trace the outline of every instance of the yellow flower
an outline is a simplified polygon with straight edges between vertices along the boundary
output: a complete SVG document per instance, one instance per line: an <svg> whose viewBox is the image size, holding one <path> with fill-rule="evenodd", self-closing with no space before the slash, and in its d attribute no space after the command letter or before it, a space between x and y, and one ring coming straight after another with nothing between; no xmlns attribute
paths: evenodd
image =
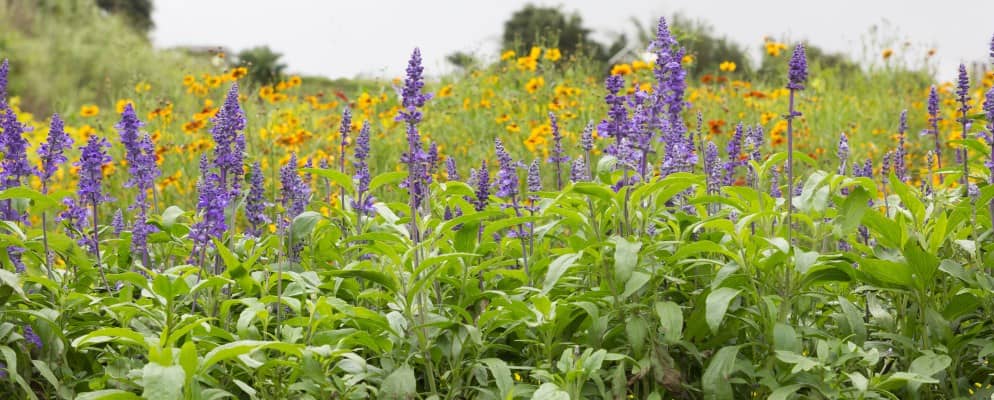
<svg viewBox="0 0 994 400"><path fill-rule="evenodd" d="M196 82L196 78L192 75L185 75L183 79L183 85L185 86L189 86L195 83Z"/></svg>
<svg viewBox="0 0 994 400"><path fill-rule="evenodd" d="M736 64L733 62L729 61L725 61L721 63L720 62L719 69L720 71L729 72L734 72L736 69Z"/></svg>
<svg viewBox="0 0 994 400"><path fill-rule="evenodd" d="M618 64L613 66L610 72L611 75L627 75L632 73L633 71L631 66L627 64Z"/></svg>
<svg viewBox="0 0 994 400"><path fill-rule="evenodd" d="M511 59L516 57L516 52L513 50L505 50L501 55L501 60L504 61Z"/></svg>
<svg viewBox="0 0 994 400"><path fill-rule="evenodd" d="M135 88L135 92L138 93L146 92L151 90L151 85L148 83L144 82L140 82L136 84Z"/></svg>
<svg viewBox="0 0 994 400"><path fill-rule="evenodd" d="M537 46L533 46L530 50L529 56L528 57L535 59L537 59L541 53L541 48Z"/></svg>
<svg viewBox="0 0 994 400"><path fill-rule="evenodd" d="M125 108L128 104L131 104L133 108L134 106L134 101L130 99L121 99L116 102L116 104L115 108L118 114L123 113Z"/></svg>
<svg viewBox="0 0 994 400"><path fill-rule="evenodd" d="M884 60L888 60L893 54L894 52L892 49L888 48L886 49L884 49L882 53L882 56Z"/></svg>
<svg viewBox="0 0 994 400"><path fill-rule="evenodd" d="M514 376L515 381L519 381L519 383L522 379L521 375L516 372L515 371Z"/></svg>
<svg viewBox="0 0 994 400"><path fill-rule="evenodd" d="M302 81L302 78L298 76L292 76L288 81L288 87L293 87L301 85Z"/></svg>
<svg viewBox="0 0 994 400"><path fill-rule="evenodd" d="M450 84L442 87L438 92L438 97L447 97L451 96L453 87L454 86Z"/></svg>
<svg viewBox="0 0 994 400"><path fill-rule="evenodd" d="M81 106L80 115L84 117L92 117L98 115L100 110L98 106L91 104Z"/></svg>
<svg viewBox="0 0 994 400"><path fill-rule="evenodd" d="M648 63L644 61L640 60L634 60L631 64L632 67L634 71L637 71L645 69L650 69L650 67Z"/></svg>
<svg viewBox="0 0 994 400"><path fill-rule="evenodd" d="M272 86L267 85L260 88L258 96L261 98L268 99L274 92Z"/></svg>
<svg viewBox="0 0 994 400"><path fill-rule="evenodd" d="M537 67L537 59L530 57L522 57L517 59L517 65L518 69L522 70L531 71L535 71Z"/></svg>
<svg viewBox="0 0 994 400"><path fill-rule="evenodd" d="M787 49L786 44L770 41L765 42L765 49L767 54L773 57L779 57L780 53Z"/></svg>
<svg viewBox="0 0 994 400"><path fill-rule="evenodd" d="M526 83L525 88L529 93L535 93L539 89L545 85L545 81L543 77L539 76L531 79Z"/></svg>
<svg viewBox="0 0 994 400"><path fill-rule="evenodd" d="M544 55L545 59L550 61L555 62L561 59L562 55L559 49L557 48L553 48L551 49L547 49Z"/></svg>
<svg viewBox="0 0 994 400"><path fill-rule="evenodd" d="M230 73L229 75L232 80L237 80L247 75L247 68L243 67L237 67L239 68L234 68Z"/></svg>
<svg viewBox="0 0 994 400"><path fill-rule="evenodd" d="M681 62L683 65L687 65L692 64L695 60L694 56L687 54L689 55L685 55L682 59Z"/></svg>

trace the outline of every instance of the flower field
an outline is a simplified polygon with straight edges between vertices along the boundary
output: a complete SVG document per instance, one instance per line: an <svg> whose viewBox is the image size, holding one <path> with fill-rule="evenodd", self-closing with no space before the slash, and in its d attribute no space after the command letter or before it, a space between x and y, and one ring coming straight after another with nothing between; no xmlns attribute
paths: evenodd
<svg viewBox="0 0 994 400"><path fill-rule="evenodd" d="M854 77L808 62L805 45L765 41L763 56L781 65L776 83L745 81L732 61L713 66L713 73L691 78L685 69L696 61L660 19L650 61L634 60L602 72L553 48L534 47L526 55L506 51L495 64L426 81L419 48L407 60L405 75L390 82L364 84L356 93L313 89L295 75L271 85L251 85L245 68L225 65L183 73L183 80L111 82L114 99L101 104L67 101L68 114L31 115L7 89L15 58L0 65L0 263L0 398L53 399L796 399L961 399L994 397L994 274L994 73L972 76L961 66L957 82L936 84L885 67Z"/></svg>

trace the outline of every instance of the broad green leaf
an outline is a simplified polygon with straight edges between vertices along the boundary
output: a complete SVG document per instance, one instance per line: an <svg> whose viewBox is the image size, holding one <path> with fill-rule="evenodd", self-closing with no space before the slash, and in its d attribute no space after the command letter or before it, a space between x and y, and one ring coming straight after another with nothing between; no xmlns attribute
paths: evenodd
<svg viewBox="0 0 994 400"><path fill-rule="evenodd" d="M867 338L867 330L863 318L862 312L853 304L849 300L842 296L838 296L838 300L844 317L852 335L852 341L858 345L862 345Z"/></svg>
<svg viewBox="0 0 994 400"><path fill-rule="evenodd" d="M304 173L309 173L319 177L328 179L336 184L336 185L345 189L347 194L354 194L355 190L352 176L346 174L339 171L329 169L317 168L301 168L300 171Z"/></svg>
<svg viewBox="0 0 994 400"><path fill-rule="evenodd" d="M951 357L943 354L935 354L927 351L927 354L920 356L911 362L908 372L927 377L933 377L937 374L943 371L951 365L952 361ZM909 381L909 385L913 391L917 391L922 383L914 381Z"/></svg>
<svg viewBox="0 0 994 400"><path fill-rule="evenodd" d="M148 400L174 400L182 398L184 385L186 380L183 368L177 365L170 366L166 367L154 362L150 362L144 366L142 382L144 389L142 397Z"/></svg>
<svg viewBox="0 0 994 400"><path fill-rule="evenodd" d="M406 178L409 173L405 171L394 171L380 174L372 178L370 182L369 189L370 192L374 191L382 186L390 184L398 184Z"/></svg>
<svg viewBox="0 0 994 400"><path fill-rule="evenodd" d="M546 275L542 288L541 293L546 294L554 287L560 278L569 268L573 266L583 253L571 253L569 254L565 254L558 257L550 263Z"/></svg>
<svg viewBox="0 0 994 400"><path fill-rule="evenodd" d="M638 254L642 244L639 242L631 242L624 238L619 236L615 236L610 239L615 245L614 258L614 272L616 281L622 283L626 283L631 276L638 262Z"/></svg>
<svg viewBox="0 0 994 400"><path fill-rule="evenodd" d="M664 339L669 343L676 343L682 338L683 322L683 315L680 306L670 301L658 302L655 305L655 310L660 322L660 328L664 335Z"/></svg>
<svg viewBox="0 0 994 400"><path fill-rule="evenodd" d="M554 383L544 383L534 392L531 398L533 400L571 400L569 394L561 389Z"/></svg>
<svg viewBox="0 0 994 400"><path fill-rule="evenodd" d="M129 328L118 328L104 328L98 329L74 340L71 345L75 348L80 349L90 345L109 342L118 342L137 345L147 349L148 345L146 339L143 335Z"/></svg>
<svg viewBox="0 0 994 400"><path fill-rule="evenodd" d="M291 224L291 234L295 242L300 241L305 238L309 238L316 224L325 217L319 213L312 211L305 211L294 218Z"/></svg>
<svg viewBox="0 0 994 400"><path fill-rule="evenodd" d="M262 349L267 348L277 350L285 353L298 354L301 346L287 343L266 341L242 340L219 346L213 349L204 355L199 371L203 372L219 362L227 360Z"/></svg>
<svg viewBox="0 0 994 400"><path fill-rule="evenodd" d="M843 203L835 220L836 223L834 229L837 236L841 238L845 238L856 230L869 207L868 203L870 199L869 195L866 190L859 186L853 187Z"/></svg>
<svg viewBox="0 0 994 400"><path fill-rule="evenodd" d="M142 397L126 391L117 389L106 389L97 391L81 393L74 400L142 400Z"/></svg>
<svg viewBox="0 0 994 400"><path fill-rule="evenodd" d="M384 379L379 392L379 398L393 400L403 400L412 399L417 396L416 380L414 372L409 366L403 365L394 371Z"/></svg>
<svg viewBox="0 0 994 400"><path fill-rule="evenodd" d="M742 291L739 289L734 289L726 287L722 287L711 292L706 299L706 321L713 334L717 332L725 316L730 303Z"/></svg>
<svg viewBox="0 0 994 400"><path fill-rule="evenodd" d="M889 183L901 200L904 207L908 209L914 217L916 222L920 223L924 221L925 213L925 207L919 198L918 194L912 192L911 188L900 180L898 179L891 173Z"/></svg>
<svg viewBox="0 0 994 400"><path fill-rule="evenodd" d="M500 395L501 400L509 397L514 386L512 374L506 363L502 360L494 358L487 358L481 360L489 369L496 382Z"/></svg>
<svg viewBox="0 0 994 400"><path fill-rule="evenodd" d="M701 383L704 390L704 398L710 400L716 400L731 399L733 395L730 379L735 370L735 363L739 350L740 346L726 346L717 351L711 359L701 379Z"/></svg>
<svg viewBox="0 0 994 400"><path fill-rule="evenodd" d="M788 399L799 390L805 386L801 384L793 384L791 385L783 386L776 389L771 393L767 400L786 400Z"/></svg>

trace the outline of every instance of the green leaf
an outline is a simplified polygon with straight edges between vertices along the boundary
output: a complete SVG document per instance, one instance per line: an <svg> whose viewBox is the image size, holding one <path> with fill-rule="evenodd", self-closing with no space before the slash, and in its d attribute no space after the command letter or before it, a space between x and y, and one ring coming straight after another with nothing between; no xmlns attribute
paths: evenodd
<svg viewBox="0 0 994 400"><path fill-rule="evenodd" d="M106 389L97 391L81 393L74 400L143 400L140 396L134 394L123 390L115 389Z"/></svg>
<svg viewBox="0 0 994 400"><path fill-rule="evenodd" d="M834 229L837 236L843 238L854 232L858 227L869 206L870 197L866 190L859 186L855 186L850 192L843 203L835 220L836 223Z"/></svg>
<svg viewBox="0 0 994 400"><path fill-rule="evenodd" d="M393 172L389 172L380 174L372 178L370 182L369 190L370 192L374 191L380 187L385 185L392 184L397 184L404 180L407 176L409 172L403 171L397 171Z"/></svg>
<svg viewBox="0 0 994 400"><path fill-rule="evenodd" d="M184 371L182 367L175 365L166 367L154 362L150 362L144 366L142 382L144 389L142 397L148 400L174 400L182 398L184 385L186 381Z"/></svg>
<svg viewBox="0 0 994 400"><path fill-rule="evenodd" d="M551 262L548 268L541 292L541 294L547 294L556 284L560 278L568 269L574 265L577 259L579 259L582 253L571 253L569 254L561 255Z"/></svg>
<svg viewBox="0 0 994 400"><path fill-rule="evenodd" d="M324 216L319 213L312 211L305 211L294 218L291 224L291 234L294 241L299 241L310 236L315 226L320 220L324 219Z"/></svg>
<svg viewBox="0 0 994 400"><path fill-rule="evenodd" d="M790 396L794 394L799 390L805 386L801 384L793 384L791 385L783 386L776 389L771 393L767 400L786 400L790 398Z"/></svg>
<svg viewBox="0 0 994 400"><path fill-rule="evenodd" d="M925 354L920 356L911 362L908 372L922 376L931 377L943 371L951 365L952 361L951 357L946 355L930 353L930 351ZM912 391L917 391L922 383L914 381L908 381Z"/></svg>
<svg viewBox="0 0 994 400"><path fill-rule="evenodd" d="M495 380L500 394L499 399L507 399L511 395L514 384L512 375L506 363L502 360L495 358L487 358L481 360L488 368Z"/></svg>
<svg viewBox="0 0 994 400"><path fill-rule="evenodd" d="M926 284L931 285L935 275L939 268L940 260L920 246L916 240L909 240L904 247L903 254L905 257L912 273L911 278L919 290L924 290Z"/></svg>
<svg viewBox="0 0 994 400"><path fill-rule="evenodd" d="M867 330L863 318L862 312L853 304L849 300L842 296L838 296L838 300L845 319L852 335L853 342L862 346L867 338Z"/></svg>
<svg viewBox="0 0 994 400"><path fill-rule="evenodd" d="M309 173L319 177L328 179L340 187L344 188L347 194L353 194L355 190L352 176L346 174L335 170L319 168L301 168L300 171L305 173Z"/></svg>
<svg viewBox="0 0 994 400"><path fill-rule="evenodd" d="M902 204L910 211L916 222L920 223L924 221L925 213L925 208L918 195L912 191L910 187L895 177L893 173L891 173L889 183L901 200Z"/></svg>
<svg viewBox="0 0 994 400"><path fill-rule="evenodd" d="M704 390L704 398L710 400L718 400L731 399L733 395L730 379L735 370L735 363L739 350L740 346L728 346L722 348L713 356L704 373L701 379L702 386Z"/></svg>
<svg viewBox="0 0 994 400"><path fill-rule="evenodd" d="M327 271L328 274L335 277L350 278L359 278L376 283L393 292L398 292L398 283L390 276L384 273L376 271L355 269L357 270L333 270Z"/></svg>
<svg viewBox="0 0 994 400"><path fill-rule="evenodd" d="M624 238L619 236L614 236L609 240L615 244L614 259L614 271L617 282L627 282L638 263L638 253L642 244L639 242L631 242Z"/></svg>
<svg viewBox="0 0 994 400"><path fill-rule="evenodd" d="M180 353L179 363L185 374L188 382L192 380L196 372L199 362L196 346L191 339L182 346Z"/></svg>
<svg viewBox="0 0 994 400"><path fill-rule="evenodd" d="M301 346L293 344L279 342L246 340L242 340L219 346L213 349L205 355L199 368L199 372L204 372L212 366L220 362L237 357L244 354L248 354L261 349L268 348L291 354L299 354Z"/></svg>
<svg viewBox="0 0 994 400"><path fill-rule="evenodd" d="M384 379L379 392L379 397L383 399L398 400L414 399L417 395L416 380L414 372L409 366L403 365L394 371Z"/></svg>
<svg viewBox="0 0 994 400"><path fill-rule="evenodd" d="M667 301L665 302L659 302L655 303L655 310L660 322L660 328L664 335L664 339L669 343L676 343L681 339L683 327L683 315L680 306L673 302Z"/></svg>
<svg viewBox="0 0 994 400"><path fill-rule="evenodd" d="M59 202L51 196L47 196L35 190L22 186L16 186L0 191L0 200L21 199L29 199L32 203L32 211L38 213L54 208L59 207Z"/></svg>
<svg viewBox="0 0 994 400"><path fill-rule="evenodd" d="M161 218L161 223L165 230L170 230L174 226L176 222L185 212L181 208L174 206L170 206L163 211Z"/></svg>
<svg viewBox="0 0 994 400"><path fill-rule="evenodd" d="M570 394L560 389L555 383L544 383L534 392L531 398L533 400L570 400Z"/></svg>
<svg viewBox="0 0 994 400"><path fill-rule="evenodd" d="M145 337L139 333L129 328L116 328L106 328L98 329L74 340L71 345L75 348L80 349L90 345L109 342L117 342L137 345L147 350L148 345Z"/></svg>
<svg viewBox="0 0 994 400"><path fill-rule="evenodd" d="M711 292L706 299L706 321L713 334L717 332L725 316L730 303L742 291L739 289L734 289L726 287L722 287Z"/></svg>
<svg viewBox="0 0 994 400"><path fill-rule="evenodd" d="M20 279L18 275L14 273L4 269L0 269L0 283L9 287L23 299L25 299L25 294L21 286Z"/></svg>

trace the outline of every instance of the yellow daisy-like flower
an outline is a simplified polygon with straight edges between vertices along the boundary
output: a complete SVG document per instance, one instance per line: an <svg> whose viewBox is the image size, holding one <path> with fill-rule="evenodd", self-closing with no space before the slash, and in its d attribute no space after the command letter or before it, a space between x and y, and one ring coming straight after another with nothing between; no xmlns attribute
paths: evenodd
<svg viewBox="0 0 994 400"><path fill-rule="evenodd" d="M290 77L287 83L288 83L288 87L293 87L301 85L303 79L299 76L293 76L291 77Z"/></svg>
<svg viewBox="0 0 994 400"><path fill-rule="evenodd" d="M501 55L501 60L504 61L515 58L517 53L513 50L505 50Z"/></svg>
<svg viewBox="0 0 994 400"><path fill-rule="evenodd" d="M80 115L83 117L92 117L98 115L100 110L98 106L91 104L83 105L80 110Z"/></svg>
<svg viewBox="0 0 994 400"><path fill-rule="evenodd" d="M737 66L734 62L729 61L725 61L721 63L720 62L719 69L720 71L727 72L733 72L735 71Z"/></svg>
<svg viewBox="0 0 994 400"><path fill-rule="evenodd" d="M627 75L633 73L632 67L628 64L618 64L613 66L610 72L612 76L613 75Z"/></svg>
<svg viewBox="0 0 994 400"><path fill-rule="evenodd" d="M891 49L889 48L882 50L882 57L884 60L888 60L893 54L895 52Z"/></svg>
<svg viewBox="0 0 994 400"><path fill-rule="evenodd" d="M125 108L128 104L131 104L133 108L134 106L135 108L134 101L131 99L121 99L116 102L115 110L116 109L117 114L123 113Z"/></svg>
<svg viewBox="0 0 994 400"><path fill-rule="evenodd" d="M531 79L526 83L525 88L528 93L535 93L539 89L545 85L545 82L544 78L540 76L541 77L536 77Z"/></svg>
<svg viewBox="0 0 994 400"><path fill-rule="evenodd" d="M681 61L682 65L688 65L692 64L695 60L694 56L687 54L689 55L684 55Z"/></svg>
<svg viewBox="0 0 994 400"><path fill-rule="evenodd" d="M442 87L438 92L438 97L442 98L451 96L452 94L453 85L449 84Z"/></svg>
<svg viewBox="0 0 994 400"><path fill-rule="evenodd" d="M545 59L550 61L555 62L561 59L562 55L559 49L557 48L553 48L551 49L547 49L544 55Z"/></svg>

